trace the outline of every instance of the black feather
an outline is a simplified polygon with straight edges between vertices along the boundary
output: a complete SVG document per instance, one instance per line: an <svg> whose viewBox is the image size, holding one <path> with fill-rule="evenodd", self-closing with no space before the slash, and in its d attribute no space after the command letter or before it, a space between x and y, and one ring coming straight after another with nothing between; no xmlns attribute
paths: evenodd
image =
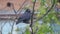
<svg viewBox="0 0 60 34"><path fill-rule="evenodd" d="M24 14L19 17L17 22L15 23L18 24L21 22L26 23L28 24L31 17L31 13L30 9L27 9Z"/></svg>

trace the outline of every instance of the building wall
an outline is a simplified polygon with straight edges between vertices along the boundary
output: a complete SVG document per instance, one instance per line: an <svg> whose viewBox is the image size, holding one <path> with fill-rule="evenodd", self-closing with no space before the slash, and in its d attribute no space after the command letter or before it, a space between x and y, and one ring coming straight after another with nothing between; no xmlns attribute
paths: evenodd
<svg viewBox="0 0 60 34"><path fill-rule="evenodd" d="M10 7L7 7L7 4L9 2L14 4L14 7L15 9L18 9L22 3L24 2L25 0L0 0L0 11L2 8L3 10L5 9L8 10L8 9L11 10L11 8ZM9 8L10 8L10 9Z"/></svg>
<svg viewBox="0 0 60 34"><path fill-rule="evenodd" d="M25 0L0 0L0 10L3 10L1 9L6 10L12 10L12 8L11 7L7 7L7 3L9 2L14 4L14 7L17 11L19 9L24 2ZM31 7L33 3L32 4L32 0L26 0L26 1L28 5L29 4ZM38 7L39 3L38 1L36 4L36 9Z"/></svg>

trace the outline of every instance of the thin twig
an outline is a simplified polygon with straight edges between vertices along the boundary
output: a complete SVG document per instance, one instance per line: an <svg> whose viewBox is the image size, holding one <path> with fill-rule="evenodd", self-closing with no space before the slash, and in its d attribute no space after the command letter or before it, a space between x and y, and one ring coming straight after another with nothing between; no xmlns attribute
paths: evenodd
<svg viewBox="0 0 60 34"><path fill-rule="evenodd" d="M1 27L0 34L2 34L2 24L1 22Z"/></svg>
<svg viewBox="0 0 60 34"><path fill-rule="evenodd" d="M1 25L1 34L2 34L2 30L7 21L2 25L2 22Z"/></svg>
<svg viewBox="0 0 60 34"><path fill-rule="evenodd" d="M14 22L12 25L11 34L13 34L13 32Z"/></svg>
<svg viewBox="0 0 60 34"><path fill-rule="evenodd" d="M14 5L12 3L12 9L13 9L15 14L16 14L20 11L19 10L21 10L24 5L25 4L27 0L25 0L23 3L17 11L14 9ZM20 12L21 14L21 11Z"/></svg>
<svg viewBox="0 0 60 34"><path fill-rule="evenodd" d="M25 0L18 10L17 11L14 9L14 4L12 4L12 8L16 16L18 12L19 12L20 15L21 11L19 11L20 9L21 10L24 5L26 2L27 1L29 0ZM15 17L17 18L18 16Z"/></svg>
<svg viewBox="0 0 60 34"><path fill-rule="evenodd" d="M24 5L28 0L25 0L18 10L17 10L18 12L21 8L22 10L22 8Z"/></svg>
<svg viewBox="0 0 60 34"><path fill-rule="evenodd" d="M33 24L33 21L34 9L36 1L36 0L33 2L33 11L31 17L31 22L30 26L32 31L31 34L33 34L33 26L32 28Z"/></svg>
<svg viewBox="0 0 60 34"><path fill-rule="evenodd" d="M14 8L14 4L12 4L12 8L16 16L17 13L15 9Z"/></svg>

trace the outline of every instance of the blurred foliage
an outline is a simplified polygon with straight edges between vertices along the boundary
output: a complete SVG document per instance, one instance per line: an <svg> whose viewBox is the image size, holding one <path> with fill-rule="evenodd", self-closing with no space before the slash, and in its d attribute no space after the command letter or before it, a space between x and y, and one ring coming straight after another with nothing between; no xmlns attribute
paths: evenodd
<svg viewBox="0 0 60 34"><path fill-rule="evenodd" d="M26 28L25 34L30 34L29 28Z"/></svg>
<svg viewBox="0 0 60 34"><path fill-rule="evenodd" d="M37 24L39 25L38 27L38 32L36 34L47 34L48 33L48 34L54 34L54 32L53 31L51 25L49 25L51 22L53 20L55 23L59 24L60 23L59 18L57 16L55 11L54 8L42 20L43 21L43 24L42 25ZM40 17L45 14L46 12L51 6L53 4L53 0L50 1L47 1L47 0L40 0L41 3L41 5L38 10L40 12L37 14L37 16L39 20L39 17ZM57 0L55 0L55 5L57 2L56 2ZM49 2L51 5L48 4L47 2ZM54 23L52 22L52 23ZM36 25L36 24L34 26ZM48 24L49 23L49 24ZM47 24L48 24L48 25ZM35 28L34 28L35 29Z"/></svg>
<svg viewBox="0 0 60 34"><path fill-rule="evenodd" d="M50 26L46 25L49 23L50 24L52 20L56 23L59 24L60 24L59 18L58 18L54 9L54 8L42 19L43 23L42 26L41 24L39 28L38 26L38 32L35 34L47 34L48 33L53 34L54 33L52 29L51 24ZM45 4L47 0L40 0L41 4L41 5L38 10L39 12L39 14L37 14L38 18L45 14L46 12L51 6L49 6L47 2L46 6L47 5L46 7ZM52 0L51 1L52 2L47 1L52 4L51 5L54 3L53 2ZM56 1L58 0L55 0L55 5L57 2ZM53 22L52 21L52 23L53 23Z"/></svg>
<svg viewBox="0 0 60 34"><path fill-rule="evenodd" d="M43 21L44 23L50 23L51 20L54 20L56 23L59 23L59 18L58 19L55 10L53 9L43 18ZM45 14L50 7L50 6L47 7L45 5L43 5L39 7L38 11L39 11L39 14L37 14L38 19L40 17ZM39 0L42 1L42 4L47 1L46 0L45 1L44 0ZM52 3L52 0L51 0L51 2L48 1L49 3L54 4ZM57 1L57 0L54 1ZM44 1L44 2L43 1ZM56 3L56 2L55 2ZM48 4L47 4L48 5Z"/></svg>

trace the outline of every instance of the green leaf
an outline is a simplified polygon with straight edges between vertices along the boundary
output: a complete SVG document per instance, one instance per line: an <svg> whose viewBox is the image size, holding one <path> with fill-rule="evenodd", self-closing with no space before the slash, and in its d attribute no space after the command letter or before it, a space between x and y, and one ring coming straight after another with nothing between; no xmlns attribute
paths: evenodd
<svg viewBox="0 0 60 34"><path fill-rule="evenodd" d="M25 34L30 34L30 30L27 28L25 32Z"/></svg>
<svg viewBox="0 0 60 34"><path fill-rule="evenodd" d="M35 2L35 0L32 0L32 2Z"/></svg>

